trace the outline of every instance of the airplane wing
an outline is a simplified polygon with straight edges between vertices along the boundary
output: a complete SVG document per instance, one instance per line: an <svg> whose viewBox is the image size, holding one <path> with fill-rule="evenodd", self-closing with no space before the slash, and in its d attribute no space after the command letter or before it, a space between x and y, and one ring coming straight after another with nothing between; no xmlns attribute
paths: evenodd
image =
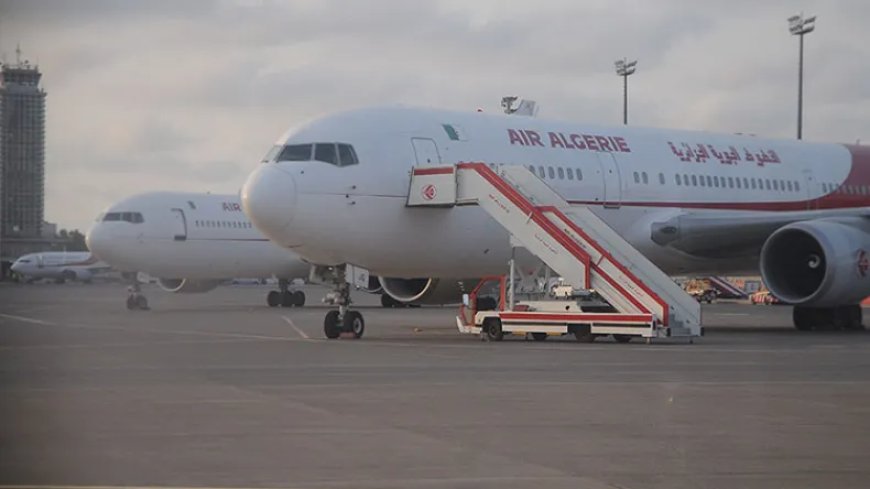
<svg viewBox="0 0 870 489"><path fill-rule="evenodd" d="M771 234L781 227L791 223L823 218L840 217L859 217L870 218L870 208L857 208L852 210L773 212L763 214L735 212L733 214L693 212L687 212L662 221L651 223L651 240L662 246L668 246L694 256L706 258L734 258L758 255L764 243Z"/></svg>

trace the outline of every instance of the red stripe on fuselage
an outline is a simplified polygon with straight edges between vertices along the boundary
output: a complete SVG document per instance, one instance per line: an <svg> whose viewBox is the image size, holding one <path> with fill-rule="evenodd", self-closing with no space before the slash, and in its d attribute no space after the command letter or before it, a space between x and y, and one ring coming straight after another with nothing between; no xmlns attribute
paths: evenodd
<svg viewBox="0 0 870 489"><path fill-rule="evenodd" d="M413 175L431 175L446 174L450 174L454 173L454 167L445 167L423 168L413 168Z"/></svg>
<svg viewBox="0 0 870 489"><path fill-rule="evenodd" d="M870 146L842 145L851 153L851 166L850 171L845 180L839 183L838 191L826 194L818 198L807 200L763 202L728 202L622 201L619 205L631 207L658 207L717 210L770 211L794 211L848 209L870 207L870 195L840 191L848 187L870 187ZM600 201L569 200L569 204L597 206L604 204ZM838 183L826 181L825 175L813 174L814 185L825 183ZM801 175L802 186L806 185Z"/></svg>

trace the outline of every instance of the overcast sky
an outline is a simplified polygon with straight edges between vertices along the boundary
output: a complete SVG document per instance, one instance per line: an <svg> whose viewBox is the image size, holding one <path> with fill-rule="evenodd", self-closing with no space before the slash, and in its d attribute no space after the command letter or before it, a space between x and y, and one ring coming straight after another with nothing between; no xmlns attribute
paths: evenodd
<svg viewBox="0 0 870 489"><path fill-rule="evenodd" d="M729 0L562 0L525 2L490 0L332 0L273 2L264 0L200 1L0 1L0 50L10 62L19 41L25 58L39 63L47 93L46 180L46 219L65 227L85 229L104 207L131 194L155 189L235 193L273 141L291 125L330 112L360 106L399 103L496 112L501 95L517 94L540 102L539 116L607 124L621 124L622 83L613 71L613 60L624 57L639 59L638 71L630 80L630 117L632 124L795 137L798 39L788 34L786 17L802 11L818 15L817 30L806 37L804 139L822 141L870 141L870 3L866 0L785 1Z"/></svg>

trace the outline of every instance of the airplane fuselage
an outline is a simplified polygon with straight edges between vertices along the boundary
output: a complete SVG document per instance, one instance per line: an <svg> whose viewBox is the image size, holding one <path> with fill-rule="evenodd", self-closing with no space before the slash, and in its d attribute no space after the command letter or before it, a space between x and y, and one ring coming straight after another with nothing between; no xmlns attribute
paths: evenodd
<svg viewBox="0 0 870 489"><path fill-rule="evenodd" d="M264 163L251 175L242 191L242 202L253 223L272 239L313 262L324 264L352 263L380 275L398 277L472 277L503 271L510 254L508 234L478 207L406 208L412 166L447 165L470 161L527 166L573 205L586 205L668 273L740 273L757 271L757 252L764 240L748 248L716 248L719 237L712 235L706 244L703 235L693 237L692 248L717 251L698 253L665 244L653 231L690 219L693 225L705 222L784 219L791 221L830 215L862 214L870 202L870 149L858 146L810 143L688 131L583 125L522 117L423 109L396 108L358 110L321 118L282 137ZM327 145L351 145L356 157L345 162L338 155L331 164ZM310 158L299 157L310 144Z"/></svg>

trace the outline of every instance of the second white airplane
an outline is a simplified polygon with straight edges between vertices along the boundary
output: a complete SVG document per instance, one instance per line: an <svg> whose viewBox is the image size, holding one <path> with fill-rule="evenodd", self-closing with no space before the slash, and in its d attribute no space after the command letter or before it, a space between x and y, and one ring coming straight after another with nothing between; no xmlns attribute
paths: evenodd
<svg viewBox="0 0 870 489"><path fill-rule="evenodd" d="M86 237L89 249L97 256L117 269L132 276L134 287L127 307L147 307L147 301L139 293L135 284L135 273L141 271L158 278L158 284L166 291L178 293L198 293L210 291L224 280L237 277L254 278L279 278L279 289L268 292L267 301L269 306L303 306L306 299L302 291L289 289L290 279L308 277L309 265L294 254L272 243L254 228L242 210L237 196L171 192L152 192L134 196L115 203L99 216Z"/></svg>

